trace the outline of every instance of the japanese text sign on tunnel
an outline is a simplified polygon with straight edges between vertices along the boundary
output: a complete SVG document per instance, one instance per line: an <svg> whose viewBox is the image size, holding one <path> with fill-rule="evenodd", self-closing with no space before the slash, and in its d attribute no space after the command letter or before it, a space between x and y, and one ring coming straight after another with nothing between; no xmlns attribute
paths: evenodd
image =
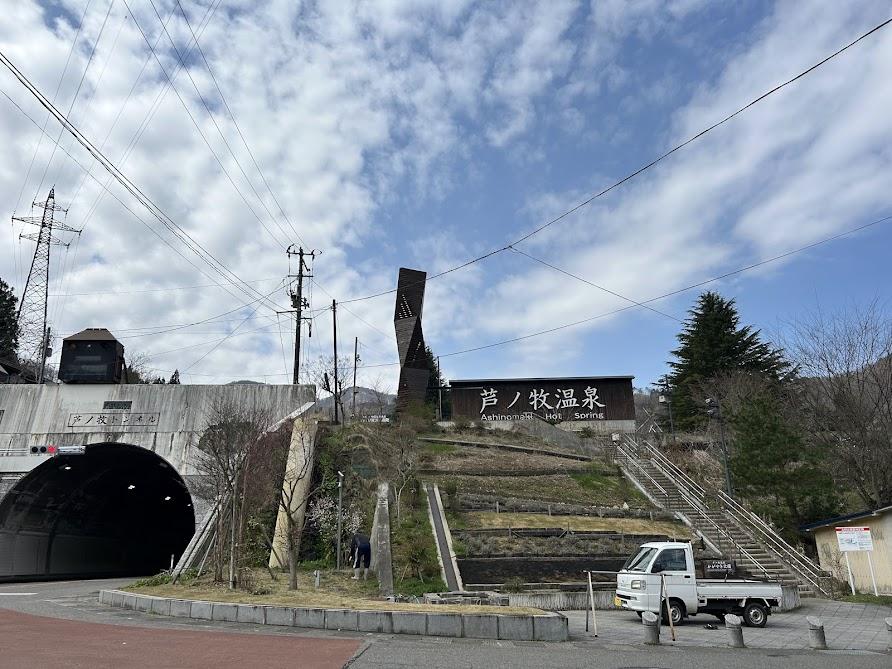
<svg viewBox="0 0 892 669"><path fill-rule="evenodd" d="M866 527L836 527L835 530L839 548L841 552L864 551L873 551L873 543L870 528Z"/></svg>
<svg viewBox="0 0 892 669"><path fill-rule="evenodd" d="M160 417L160 413L106 412L108 413L69 413L68 428L92 428L101 430L111 427L121 427L129 429L135 427L156 427Z"/></svg>

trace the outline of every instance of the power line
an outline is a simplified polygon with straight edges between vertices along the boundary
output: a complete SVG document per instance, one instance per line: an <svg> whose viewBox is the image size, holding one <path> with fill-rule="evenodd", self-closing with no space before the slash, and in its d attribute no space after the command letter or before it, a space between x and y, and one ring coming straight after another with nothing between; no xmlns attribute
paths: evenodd
<svg viewBox="0 0 892 669"><path fill-rule="evenodd" d="M678 289L614 310L576 321L520 336L488 344L443 354L440 357L449 357L495 347L555 332L603 318L676 295L766 265L841 238L892 220L892 214L871 222L772 257Z"/></svg>
<svg viewBox="0 0 892 669"><path fill-rule="evenodd" d="M53 96L53 102L55 103L58 96L79 37L83 27L85 17L92 0L87 0L70 47L64 67L59 79L56 90ZM30 177L31 172L42 142L43 134L41 134L32 157L16 201L14 212L15 214L18 210L24 190ZM48 111L43 126L45 131L51 115Z"/></svg>
<svg viewBox="0 0 892 669"><path fill-rule="evenodd" d="M671 148L649 162L559 215L502 247L493 249L484 254L466 261L456 266L428 277L426 282L459 270L508 250L559 222L620 186L652 168L670 156L716 129L770 96L811 73L879 30L892 23L892 18L889 18L834 52L791 78L763 93L735 111ZM361 297L344 300L340 300L338 304L344 304L367 300L394 293L396 288Z"/></svg>
<svg viewBox="0 0 892 669"><path fill-rule="evenodd" d="M299 242L306 246L310 247L300 235L280 203L275 193L272 189L254 155L229 104L209 63L199 42L199 36L195 34L187 15L180 1L176 0L177 5L192 36L197 50L211 78L223 104L245 148L265 187L272 197L281 215L286 221ZM272 214L267 208L267 213L274 219Z"/></svg>
<svg viewBox="0 0 892 669"><path fill-rule="evenodd" d="M104 32L114 1L115 0L111 0L108 9L101 25L100 31L92 46L89 56L69 106L66 117L70 117L88 72L100 40ZM49 159L46 165L37 189L37 195L41 191L45 179L50 167L53 162L55 154L65 129L60 128L58 137L54 145Z"/></svg>
<svg viewBox="0 0 892 669"><path fill-rule="evenodd" d="M138 29L165 77L170 83L172 89L183 107L196 130L212 155L216 163L257 221L277 244L283 244L264 223L226 168L207 138L161 61L148 37L131 11L135 25ZM194 87L201 101L239 169L244 173L237 158L232 151L224 135L217 124L212 112L201 94L172 39L156 9L155 12L161 22L164 31L172 45L177 58L182 65ZM125 5L130 10L127 0L123 0ZM249 182L249 186L253 189L253 185Z"/></svg>
<svg viewBox="0 0 892 669"><path fill-rule="evenodd" d="M203 284L184 286L178 286L148 289L141 289L125 291L112 291L108 290L83 292L71 292L64 294L65 297L84 296L96 296L119 295L138 294L167 292L218 287L221 285L238 285L232 282L221 282L219 283ZM261 283L276 280L281 280L281 277L266 277L268 278L243 280L243 283ZM64 295L58 294L51 294L51 297L61 297Z"/></svg>
<svg viewBox="0 0 892 669"><path fill-rule="evenodd" d="M9 59L1 50L0 60L39 102L43 106L48 109L65 128L101 165L169 231L215 271L228 280L234 279L240 284L239 288L247 295L260 295L257 291L246 284L186 231L178 225L84 136L69 120L56 109L30 81ZM275 304L269 307L275 312Z"/></svg>
<svg viewBox="0 0 892 669"><path fill-rule="evenodd" d="M511 247L511 251L524 256L540 264L558 272L623 300L642 307L678 322L683 322L679 318L667 313L654 308L644 303L638 302L619 293L600 285L547 262L521 250Z"/></svg>
<svg viewBox="0 0 892 669"><path fill-rule="evenodd" d="M123 166L144 132L166 93L169 88L169 84L165 83L156 96L118 161L119 165ZM145 72L151 59L151 52L147 52L139 72L100 145L98 150L103 151L107 142L117 125ZM106 191L101 188L86 214L82 223L82 228L91 219L98 207ZM199 32L203 31L221 1L217 0L217 4L208 7ZM172 9L167 19L168 23L174 14ZM160 32L155 42L156 48L160 40ZM179 64L175 70L174 77L179 72ZM109 183L113 177L109 176L105 184ZM82 184L77 188L80 190ZM86 179L86 175L82 178Z"/></svg>
<svg viewBox="0 0 892 669"><path fill-rule="evenodd" d="M116 200L132 215L139 221L162 242L194 268L209 279L214 280L208 274L183 255L177 248L173 246L153 228L122 200L95 176L88 172L90 177ZM48 132L40 128L39 124L17 103L4 91L0 91L6 99L34 125L44 134L52 139ZM83 170L87 173L87 168L83 165L63 147L58 147L74 162ZM241 300L218 283L216 284L231 296ZM100 161L104 168L114 177L114 172L106 166ZM5 57L0 51L0 53L0 63ZM150 209L150 212L157 218L157 214ZM239 285L233 283L234 286ZM190 247L190 250L195 250ZM254 303L249 301L249 304Z"/></svg>

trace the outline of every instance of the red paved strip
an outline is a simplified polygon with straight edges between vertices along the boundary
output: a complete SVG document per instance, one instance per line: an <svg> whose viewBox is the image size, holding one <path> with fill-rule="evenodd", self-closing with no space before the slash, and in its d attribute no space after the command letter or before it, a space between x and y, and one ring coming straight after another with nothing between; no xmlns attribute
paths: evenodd
<svg viewBox="0 0 892 669"><path fill-rule="evenodd" d="M42 617L0 609L0 668L110 668L121 669L143 667L182 669L237 667L241 669L266 668L334 669L342 667L360 646L361 640L196 631L89 623Z"/></svg>

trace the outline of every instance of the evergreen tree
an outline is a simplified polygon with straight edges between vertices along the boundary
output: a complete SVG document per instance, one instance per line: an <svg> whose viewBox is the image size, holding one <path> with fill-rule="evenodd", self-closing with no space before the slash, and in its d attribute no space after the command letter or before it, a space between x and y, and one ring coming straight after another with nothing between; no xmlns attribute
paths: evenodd
<svg viewBox="0 0 892 669"><path fill-rule="evenodd" d="M831 474L824 466L827 460L825 452L820 448L805 442L800 431L784 418L782 411L784 400L777 392L766 390L752 397L732 414L729 421L733 434L734 456L730 459L736 492L746 498L759 514L770 518L787 538L795 541L798 525L836 514L840 503L835 493Z"/></svg>
<svg viewBox="0 0 892 669"><path fill-rule="evenodd" d="M18 347L18 340L17 307L18 300L10 286L0 279L0 359L15 360Z"/></svg>
<svg viewBox="0 0 892 669"><path fill-rule="evenodd" d="M738 371L752 372L778 380L789 373L790 369L781 352L761 340L760 331L748 326L741 326L734 299L728 300L717 293L709 291L701 295L678 336L679 347L672 352L676 359L668 363L671 370L666 378L676 427L683 430L696 428L704 423L702 384L723 374Z"/></svg>
<svg viewBox="0 0 892 669"><path fill-rule="evenodd" d="M430 373L425 398L425 404L433 408L436 412L439 402L439 389L446 384L438 367L436 358L429 346L425 346L425 353L426 365ZM442 398L443 404L443 414L447 416L451 415L449 393L444 393Z"/></svg>

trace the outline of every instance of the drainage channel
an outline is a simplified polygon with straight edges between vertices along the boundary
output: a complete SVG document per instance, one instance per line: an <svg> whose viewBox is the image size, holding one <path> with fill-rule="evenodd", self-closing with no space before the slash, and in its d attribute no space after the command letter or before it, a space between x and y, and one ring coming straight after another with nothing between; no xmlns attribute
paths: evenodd
<svg viewBox="0 0 892 669"><path fill-rule="evenodd" d="M447 588L451 591L457 591L460 589L458 579L454 567L443 523L443 511L440 505L433 485L427 485L426 488L433 527L441 564L446 580Z"/></svg>

